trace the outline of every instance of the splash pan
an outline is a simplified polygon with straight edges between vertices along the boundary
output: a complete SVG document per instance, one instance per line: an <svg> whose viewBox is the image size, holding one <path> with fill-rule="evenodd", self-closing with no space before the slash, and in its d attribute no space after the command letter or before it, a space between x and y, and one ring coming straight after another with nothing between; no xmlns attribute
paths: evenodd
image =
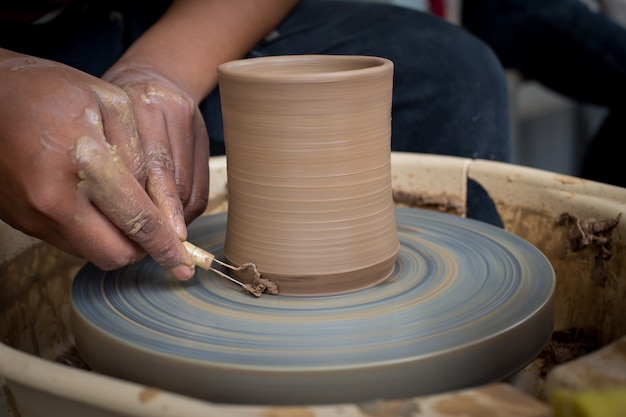
<svg viewBox="0 0 626 417"><path fill-rule="evenodd" d="M257 299L241 291L238 287L212 273L200 270L189 282L179 282L166 275L151 259L108 273L88 263L78 273L72 285L72 323L78 350L91 367L102 373L212 401L242 404L305 404L351 402L382 398L389 399L446 391L501 380L521 369L537 355L550 337L553 326L553 295L556 283L553 269L543 254L522 238L484 223L433 211L396 208L400 250L392 277L375 287L339 295L301 297L266 295ZM226 213L198 218L190 227L189 240L214 253L222 254L226 224Z"/></svg>

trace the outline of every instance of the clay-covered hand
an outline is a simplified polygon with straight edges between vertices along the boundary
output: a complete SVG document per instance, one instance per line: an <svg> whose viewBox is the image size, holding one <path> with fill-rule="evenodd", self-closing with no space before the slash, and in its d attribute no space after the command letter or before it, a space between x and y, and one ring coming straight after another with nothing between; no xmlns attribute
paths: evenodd
<svg viewBox="0 0 626 417"><path fill-rule="evenodd" d="M161 114L152 118L153 123L160 118L160 125L148 127L145 115L141 115L143 136L138 136L128 95L119 87L59 63L0 50L0 144L0 215L3 220L22 231L42 239L66 251L83 257L103 269L113 269L135 261L147 252L160 264L182 280L193 275L193 263L181 242L184 234L172 227L172 203L162 195L172 191L154 186L154 182L174 180L161 178L166 174L155 174L155 155L146 156L146 152L164 152L156 145L144 146L140 140L165 128L167 120ZM188 173L170 167L180 179L178 193L187 202L191 201ZM177 149L174 159L178 161L187 160L180 155L191 151ZM158 136L153 142L163 144Z"/></svg>
<svg viewBox="0 0 626 417"><path fill-rule="evenodd" d="M182 240L186 240L186 224L196 218L206 209L208 196L208 171L209 143L208 134L199 108L190 95L184 92L178 85L154 69L124 65L113 67L103 75L104 79L121 87L126 93L131 101L135 123L145 158L147 171L146 190L152 199L174 226Z"/></svg>

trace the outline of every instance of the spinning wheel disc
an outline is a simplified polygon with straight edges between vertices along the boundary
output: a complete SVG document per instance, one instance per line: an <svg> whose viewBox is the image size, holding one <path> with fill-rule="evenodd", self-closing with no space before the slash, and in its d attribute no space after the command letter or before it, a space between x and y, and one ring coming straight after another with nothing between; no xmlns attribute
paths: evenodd
<svg viewBox="0 0 626 417"><path fill-rule="evenodd" d="M393 275L380 285L346 294L326 296L250 296L230 282L202 269L188 282L177 282L149 259L112 272L104 272L89 264L79 271L72 286L72 322L78 350L95 371L217 402L268 404L306 404L356 401L414 396L472 386L499 380L519 370L538 354L552 333L555 279L553 269L541 252L519 237L484 223L431 211L399 208L395 209L401 246ZM226 223L226 213L199 218L189 227L189 240L221 257Z"/></svg>

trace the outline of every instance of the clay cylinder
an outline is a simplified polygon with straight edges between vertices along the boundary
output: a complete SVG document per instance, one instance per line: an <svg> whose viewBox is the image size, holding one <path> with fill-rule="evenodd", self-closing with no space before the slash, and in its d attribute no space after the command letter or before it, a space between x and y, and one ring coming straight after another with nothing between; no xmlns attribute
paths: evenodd
<svg viewBox="0 0 626 417"><path fill-rule="evenodd" d="M321 295L342 293L364 288L385 280L392 273L399 248L391 186L390 146L393 63L387 59L364 56L332 56L305 55L255 58L233 61L219 66L218 73L225 137L229 201L224 253L228 261L234 264L254 262L263 275L278 283L282 295Z"/></svg>

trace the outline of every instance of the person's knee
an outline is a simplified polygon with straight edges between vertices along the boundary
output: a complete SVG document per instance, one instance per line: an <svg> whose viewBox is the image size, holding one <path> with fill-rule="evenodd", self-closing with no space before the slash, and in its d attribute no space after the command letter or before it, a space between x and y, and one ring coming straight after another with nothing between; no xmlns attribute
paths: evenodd
<svg viewBox="0 0 626 417"><path fill-rule="evenodd" d="M490 91L502 95L502 89L505 85L505 78L503 68L495 54L489 46L471 34L460 28L454 28L457 30L450 30L431 49L431 53L439 55L439 61L446 67L446 71L452 76L449 81L456 85L472 89L487 86L498 87Z"/></svg>

